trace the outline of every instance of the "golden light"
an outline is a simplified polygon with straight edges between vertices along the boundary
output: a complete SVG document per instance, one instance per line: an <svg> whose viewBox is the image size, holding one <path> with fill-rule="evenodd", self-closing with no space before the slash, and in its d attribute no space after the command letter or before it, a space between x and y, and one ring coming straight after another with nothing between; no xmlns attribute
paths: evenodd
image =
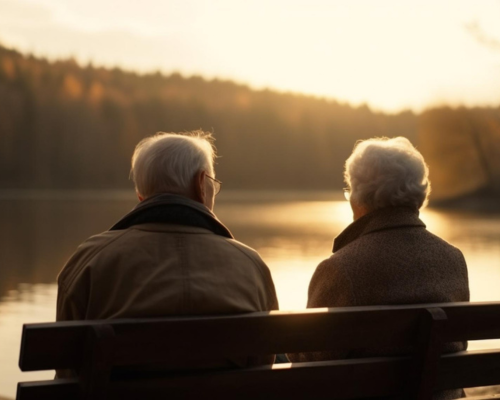
<svg viewBox="0 0 500 400"><path fill-rule="evenodd" d="M500 77L497 69L500 53L491 43L500 43L500 26L497 22L500 6L493 0L474 1L469 0L413 1L380 0L376 1L290 1L252 2L232 0L178 2L174 1L144 0L140 4L125 1L117 8L114 2L93 0L82 2L69 2L62 0L17 0L3 2L0 6L0 39L4 44L51 57L75 57L81 61L142 71L158 70L232 79L259 88L267 87L322 96L357 104L367 103L376 109L395 111L408 107L416 109L445 102L453 104L491 104L500 101Z"/></svg>

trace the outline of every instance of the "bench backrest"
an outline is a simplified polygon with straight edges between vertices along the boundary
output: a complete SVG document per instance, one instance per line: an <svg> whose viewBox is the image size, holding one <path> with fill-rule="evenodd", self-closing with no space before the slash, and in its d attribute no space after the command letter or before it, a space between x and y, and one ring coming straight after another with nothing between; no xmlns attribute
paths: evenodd
<svg viewBox="0 0 500 400"><path fill-rule="evenodd" d="M402 306L334 308L287 312L255 313L231 316L59 322L60 323L28 324L23 327L20 361L20 370L74 369L80 371L77 379L22 383L18 384L18 399L46 398L121 398L177 398L190 399L205 397L224 399L277 398L356 398L410 394L412 398L429 399L433 390L500 384L500 351L465 352L441 355L443 343L458 341L500 338L500 302L490 303L454 303ZM111 368L122 366L137 366L166 362L171 364L191 362L196 363L222 358L341 349L374 348L387 346L402 347L413 346L415 354L404 357L387 357L289 364L240 369L171 372L157 376L130 376L126 379L110 380Z"/></svg>

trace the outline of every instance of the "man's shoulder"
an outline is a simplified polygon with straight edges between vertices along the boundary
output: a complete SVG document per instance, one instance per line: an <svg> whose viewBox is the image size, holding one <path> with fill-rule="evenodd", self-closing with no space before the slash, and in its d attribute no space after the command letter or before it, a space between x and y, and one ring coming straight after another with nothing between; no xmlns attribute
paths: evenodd
<svg viewBox="0 0 500 400"><path fill-rule="evenodd" d="M258 256L258 252L256 250L249 246L235 239L228 238L224 238L225 241L238 249L243 252L246 253Z"/></svg>
<svg viewBox="0 0 500 400"><path fill-rule="evenodd" d="M58 279L59 284L67 284L68 286L75 276L79 275L82 271L100 252L126 233L126 231L106 231L92 236L80 244L76 250L64 266L59 274Z"/></svg>
<svg viewBox="0 0 500 400"><path fill-rule="evenodd" d="M224 237L224 241L228 243L231 247L236 249L243 254L255 262L259 263L260 264L264 264L264 263L259 254L256 250L249 246L235 239L225 238Z"/></svg>
<svg viewBox="0 0 500 400"><path fill-rule="evenodd" d="M263 276L268 277L270 273L269 268L256 250L249 246L235 239L225 238L219 236L216 240L224 242L224 247L228 253L227 259L233 262L232 267L238 267L241 271L245 270L249 271L247 267L252 266L251 270L252 270Z"/></svg>
<svg viewBox="0 0 500 400"><path fill-rule="evenodd" d="M113 244L117 240L129 232L128 230L116 230L114 231L106 231L92 236L80 244L75 253L75 255L79 255L81 256L85 255L89 257L95 256L97 254L102 250Z"/></svg>

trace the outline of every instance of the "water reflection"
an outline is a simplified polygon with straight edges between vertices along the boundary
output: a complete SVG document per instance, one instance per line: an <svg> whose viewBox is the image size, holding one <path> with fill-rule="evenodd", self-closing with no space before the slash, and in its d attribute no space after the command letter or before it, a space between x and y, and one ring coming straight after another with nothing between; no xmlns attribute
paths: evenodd
<svg viewBox="0 0 500 400"><path fill-rule="evenodd" d="M217 208L217 214L221 220L227 223L237 239L257 249L272 271L281 309L287 309L291 310L305 308L307 301L307 289L309 281L318 263L330 255L334 238L352 221L352 213L347 202L343 201L281 201L273 203L254 203L244 202L224 203Z"/></svg>
<svg viewBox="0 0 500 400"><path fill-rule="evenodd" d="M500 301L500 293L498 289L500 282L500 215L480 215L469 213L450 212L427 209L422 212L421 217L430 231L441 237L460 249L463 253L469 269L469 281L471 292L471 301Z"/></svg>
<svg viewBox="0 0 500 400"><path fill-rule="evenodd" d="M56 196L52 198L46 197L40 200L27 198L14 200L6 199L0 199L0 241L2 245L0 256L0 298L8 291L17 289L17 285L24 283L53 283L60 269L67 259L81 242L89 236L105 230L123 214L133 207L134 201L127 198L120 200L106 197L98 198L88 197L68 199L64 197Z"/></svg>
<svg viewBox="0 0 500 400"><path fill-rule="evenodd" d="M479 251L483 249L488 251L492 247L500 248L500 216L497 214L490 215L486 214L477 214L469 212L448 211L444 210L424 209L421 215L422 220L426 223L428 229L433 232L462 249L461 245Z"/></svg>
<svg viewBox="0 0 500 400"><path fill-rule="evenodd" d="M33 285L19 284L17 290L8 291L0 303L0 395L9 398L15 398L17 382L22 381L51 379L55 373L50 371L22 373L17 366L20 348L22 327L23 323L31 323L43 321L52 321L55 317L56 286L52 284L37 284Z"/></svg>
<svg viewBox="0 0 500 400"><path fill-rule="evenodd" d="M237 239L257 249L271 268L278 288L282 307L289 309L304 306L307 284L314 269L319 262L330 255L333 240L352 220L352 214L347 202L335 200L342 195L328 194L308 194L306 199L293 195L272 197L272 193L263 196L264 201L254 195L230 192L225 199L222 195L215 209L220 219L229 226ZM76 196L46 195L42 198L0 199L0 239L3 245L0 257L0 298L10 291L17 290L19 284L53 283L61 267L79 244L90 235L104 231L137 203L132 194L127 197L110 192L80 194ZM472 299L476 301L499 299L495 284L500 281L500 217L425 209L421 216L430 230L461 249L464 253L470 269Z"/></svg>
<svg viewBox="0 0 500 400"><path fill-rule="evenodd" d="M105 230L136 204L133 194L93 193L77 195L44 195L41 199L35 196L14 199L0 198L0 238L2 245L0 262L0 395L14 397L17 380L42 379L53 375L49 372L37 373L31 377L19 372L17 367L22 323L54 320L56 295L55 279L61 267L82 241L91 235ZM271 193L258 197L253 193L222 193L215 210L218 216L231 230L237 239L258 250L272 271L282 309L299 309L305 307L309 281L318 263L331 255L332 241L352 220L352 214L347 202L343 201L341 193L320 193L275 195ZM471 297L473 301L500 300L500 215L491 216L427 209L421 215L429 230L461 249L469 266ZM497 342L472 343L471 348L499 346Z"/></svg>

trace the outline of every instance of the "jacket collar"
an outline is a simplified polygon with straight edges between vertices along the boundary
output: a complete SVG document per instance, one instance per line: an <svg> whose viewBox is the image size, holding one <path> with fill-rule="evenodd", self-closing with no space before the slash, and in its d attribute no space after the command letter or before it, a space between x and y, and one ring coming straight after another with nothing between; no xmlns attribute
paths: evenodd
<svg viewBox="0 0 500 400"><path fill-rule="evenodd" d="M207 207L200 203L185 197L177 195L164 193L153 196L141 202L130 212L110 228L110 230L117 230L126 229L134 225L149 223L157 223L174 224L192 226L207 229L218 235L224 236L228 238L234 238L229 230Z"/></svg>
<svg viewBox="0 0 500 400"><path fill-rule="evenodd" d="M342 232L334 240L333 252L335 252L362 236L373 232L404 227L421 227L425 228L426 226L419 218L419 211L408 207L387 207L370 212L352 223Z"/></svg>

